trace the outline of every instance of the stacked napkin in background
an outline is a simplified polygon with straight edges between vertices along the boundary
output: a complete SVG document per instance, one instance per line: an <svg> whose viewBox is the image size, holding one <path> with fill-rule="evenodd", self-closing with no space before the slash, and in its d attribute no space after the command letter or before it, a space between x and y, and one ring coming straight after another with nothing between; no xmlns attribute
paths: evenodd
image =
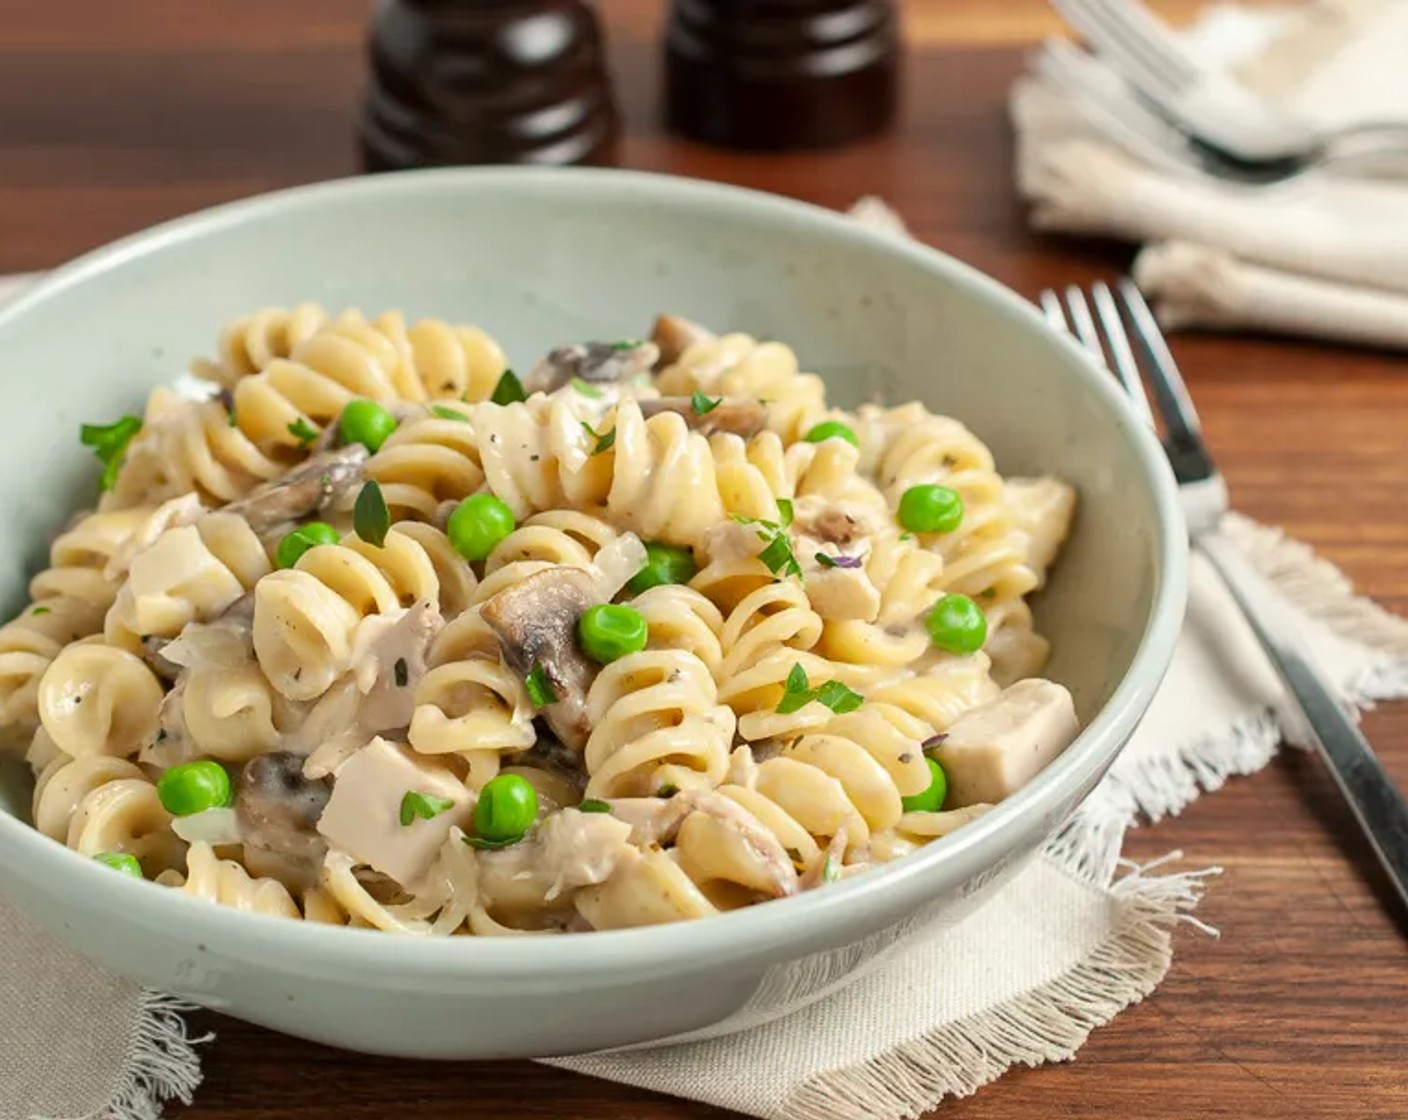
<svg viewBox="0 0 1408 1120"><path fill-rule="evenodd" d="M1107 777L1063 830L1014 881L961 926L924 933L872 966L854 984L783 1020L750 1023L744 1010L740 1033L662 1048L587 1055L553 1063L585 1074L698 1100L770 1120L898 1120L925 1112L947 1096L969 1094L1014 1066L1070 1059L1092 1031L1153 991L1171 964L1173 927L1191 918L1207 873L1159 864L1138 868L1119 860L1124 834L1141 812L1150 819L1176 812L1200 793L1267 764L1289 723L1282 716L1286 696L1216 575L1195 557L1187 620L1168 675L1141 727ZM190 1100L200 1083L199 1063L175 1002L109 975L74 954L0 897L0 1119L157 1120L167 1099ZM1222 529L1274 589L1346 701L1359 704L1408 694L1408 623L1353 595L1339 570L1278 533L1232 514ZM898 219L882 203L870 199L855 216L903 235ZM0 281L0 299L15 287Z"/></svg>
<svg viewBox="0 0 1408 1120"><path fill-rule="evenodd" d="M1028 77L1015 87L1010 105L1018 137L1018 181L1038 227L1084 234L1105 233L1145 244L1133 271L1168 327L1246 328L1408 348L1408 173L1397 179L1352 178L1322 171L1278 186L1255 188L1173 175L1133 156L1094 130L1059 90ZM1408 121L1408 5L1398 0L1318 0L1304 7L1281 13L1215 6L1188 33L1190 43L1209 62L1224 66L1255 90L1314 124L1328 127L1382 119Z"/></svg>

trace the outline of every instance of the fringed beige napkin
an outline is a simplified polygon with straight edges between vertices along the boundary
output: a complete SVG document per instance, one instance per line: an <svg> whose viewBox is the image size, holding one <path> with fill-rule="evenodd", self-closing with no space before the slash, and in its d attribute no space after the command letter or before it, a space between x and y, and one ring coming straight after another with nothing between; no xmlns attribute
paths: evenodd
<svg viewBox="0 0 1408 1120"><path fill-rule="evenodd" d="M1122 150L1095 131L1060 91L1035 78L1023 78L1013 90L1011 109L1018 137L1018 182L1035 226L1083 234L1106 233L1145 244L1133 270L1166 326L1252 329L1408 348L1408 176L1374 179L1319 174L1274 187L1250 188L1172 174ZM1224 66L1250 87L1317 125L1328 127L1377 119L1408 120L1408 5L1396 0L1317 0L1292 12L1214 6L1189 34L1189 41L1207 61Z"/></svg>
<svg viewBox="0 0 1408 1120"><path fill-rule="evenodd" d="M1154 990L1170 965L1172 927L1191 918L1207 872L1174 871L1162 863L1138 868L1119 860L1122 837L1140 810L1153 817L1177 811L1200 792L1267 763L1281 735L1279 685L1212 573L1195 564L1187 624L1170 673L1138 735L1079 814L1016 881L963 925L935 932L846 988L796 1015L725 1037L664 1048L591 1055L556 1062L566 1068L776 1120L896 1120L923 1112L947 1096L969 1094L1015 1065L1071 1059L1090 1031ZM64 948L0 902L0 1120L28 1120L32 1117L152 1120L168 1098L187 1099L199 1083L198 1061L171 1002L104 974ZM1278 592L1348 700L1359 704L1408 693L1408 624L1353 595L1342 575L1299 544L1234 515L1224 529ZM872 202L862 220L893 222L887 211Z"/></svg>

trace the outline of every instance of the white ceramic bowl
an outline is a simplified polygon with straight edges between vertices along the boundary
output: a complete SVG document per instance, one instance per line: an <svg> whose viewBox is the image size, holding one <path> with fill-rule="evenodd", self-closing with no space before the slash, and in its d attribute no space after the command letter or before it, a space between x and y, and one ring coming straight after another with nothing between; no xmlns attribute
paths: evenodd
<svg viewBox="0 0 1408 1120"><path fill-rule="evenodd" d="M28 828L29 774L10 764L0 785L0 889L71 946L134 980L284 1031L344 1047L421 1057L544 1056L732 1029L786 1012L847 982L926 921L956 921L987 897L1062 823L1110 765L1145 710L1170 660L1185 599L1185 535L1171 479L1157 443L1122 404L1112 380L1012 293L942 254L805 204L698 182L610 171L442 170L310 186L211 210L142 233L65 266L0 312L0 413L10 418L0 450L0 592L14 610L52 532L91 497L93 462L77 440L78 425L138 410L148 389L177 375L189 356L208 353L223 321L256 306L309 300L473 321L495 333L521 368L551 343L639 334L658 309L792 343L842 404L879 392L896 404L915 397L968 423L994 450L1004 473L1055 472L1078 485L1082 502L1075 534L1037 608L1041 626L1056 642L1048 674L1072 688L1086 729L1057 762L989 815L899 862L823 890L690 924L552 938L420 940L249 915L116 875Z"/></svg>

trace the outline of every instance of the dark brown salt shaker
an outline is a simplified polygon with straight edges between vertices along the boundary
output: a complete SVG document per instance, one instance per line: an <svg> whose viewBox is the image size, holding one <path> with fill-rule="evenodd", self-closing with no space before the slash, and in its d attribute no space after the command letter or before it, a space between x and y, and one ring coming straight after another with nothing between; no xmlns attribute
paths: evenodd
<svg viewBox="0 0 1408 1120"><path fill-rule="evenodd" d="M841 145L885 129L893 119L898 81L899 29L893 0L673 0L666 36L666 93L668 126L681 134L725 147L772 150Z"/></svg>
<svg viewBox="0 0 1408 1120"><path fill-rule="evenodd" d="M359 133L363 164L370 170L481 163L573 164L610 162L617 133L617 112L603 55L602 39L593 6L580 0L380 0L372 25L370 45L371 75Z"/></svg>

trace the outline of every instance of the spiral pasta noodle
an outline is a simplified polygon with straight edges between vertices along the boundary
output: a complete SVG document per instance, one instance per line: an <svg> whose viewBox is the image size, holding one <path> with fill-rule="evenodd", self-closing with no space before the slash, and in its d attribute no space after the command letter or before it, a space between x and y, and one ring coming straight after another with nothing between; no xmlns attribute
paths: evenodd
<svg viewBox="0 0 1408 1120"><path fill-rule="evenodd" d="M23 613L0 628L0 746L23 755L36 776L31 815L38 831L95 858L205 900L263 915L421 936L538 936L699 918L788 897L898 858L977 817L1049 761L1078 731L1070 695L1038 676L1049 652L1027 597L1043 584L1075 514L1075 492L1053 478L1003 479L987 447L962 424L917 404L837 410L788 346L739 333L719 337L665 316L649 340L555 346L520 382L494 339L475 326L301 305L260 309L225 326L213 357L192 364L218 395L198 401L155 390L120 463L108 453L135 420L83 432L107 470L100 505L56 540Z"/></svg>
<svg viewBox="0 0 1408 1120"><path fill-rule="evenodd" d="M82 517L52 544L49 567L35 576L29 585L30 604L15 618L0 627L0 753L16 751L29 742L39 722L36 693L41 678L56 656L69 644L102 631L104 617L120 587L104 570L114 555L139 529L150 510L135 509L94 513Z"/></svg>
<svg viewBox="0 0 1408 1120"><path fill-rule="evenodd" d="M351 669L355 631L368 616L395 614L420 602L439 603L440 583L430 555L409 535L393 529L379 548L350 535L337 545L321 545L307 550L293 568L271 572L255 585L253 643L260 668L278 692L291 700L312 700L324 694L338 676Z"/></svg>

